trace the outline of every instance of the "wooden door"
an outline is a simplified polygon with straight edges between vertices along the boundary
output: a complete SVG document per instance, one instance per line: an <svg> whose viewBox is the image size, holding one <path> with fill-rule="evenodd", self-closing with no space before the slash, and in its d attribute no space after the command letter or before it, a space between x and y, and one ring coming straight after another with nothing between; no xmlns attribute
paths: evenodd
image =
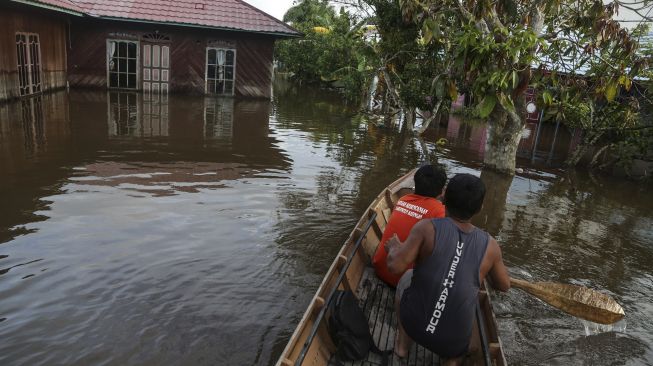
<svg viewBox="0 0 653 366"><path fill-rule="evenodd" d="M149 43L142 43L142 54L143 68L142 73L143 87L143 91L147 94L151 93L156 94L162 93L167 94L169 89L170 71L170 48L167 44Z"/></svg>

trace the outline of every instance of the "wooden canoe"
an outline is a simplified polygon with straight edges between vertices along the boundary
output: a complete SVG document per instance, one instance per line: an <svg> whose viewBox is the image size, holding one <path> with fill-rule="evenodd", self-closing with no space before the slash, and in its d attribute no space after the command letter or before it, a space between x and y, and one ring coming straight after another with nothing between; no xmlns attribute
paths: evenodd
<svg viewBox="0 0 653 366"><path fill-rule="evenodd" d="M377 279L371 266L371 259L376 250L395 203L404 195L412 192L414 170L391 184L378 195L358 222L336 257L279 359L276 366L320 366L334 364L332 358L335 347L328 333L325 313L331 294L337 289L348 289L355 292L368 319L377 346L381 349L391 349L394 345L396 322L394 310L394 290ZM481 365L488 364L502 366L506 363L489 295L485 290L484 284L479 297L481 310L477 315L481 325L478 329L479 343L483 345L483 358L479 358L473 363ZM411 350L408 360L403 360L402 365L439 365L438 357L427 350L415 345ZM380 363L380 356L370 353L367 360L349 363L353 365L375 365ZM395 356L390 359L389 365L399 365L399 359Z"/></svg>

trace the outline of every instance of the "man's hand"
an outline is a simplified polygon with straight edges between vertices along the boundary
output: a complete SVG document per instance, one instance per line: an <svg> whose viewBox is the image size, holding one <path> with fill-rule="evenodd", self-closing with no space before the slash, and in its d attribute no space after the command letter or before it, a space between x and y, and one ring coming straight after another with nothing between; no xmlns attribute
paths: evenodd
<svg viewBox="0 0 653 366"><path fill-rule="evenodd" d="M401 243L396 233L390 239L386 241L385 246L386 253L390 253L393 249L401 245Z"/></svg>
<svg viewBox="0 0 653 366"><path fill-rule="evenodd" d="M399 238L395 235L385 243L385 248L388 253L386 260L387 267L390 273L399 274L403 273L412 263L415 263L418 257L419 251L425 237L429 236L433 238L433 227L429 220L421 220L412 228L408 237L403 243L399 241Z"/></svg>

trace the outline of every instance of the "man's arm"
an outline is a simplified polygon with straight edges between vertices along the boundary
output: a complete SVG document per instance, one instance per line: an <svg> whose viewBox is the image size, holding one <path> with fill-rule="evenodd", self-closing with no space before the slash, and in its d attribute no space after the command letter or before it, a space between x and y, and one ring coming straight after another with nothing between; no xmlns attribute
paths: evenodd
<svg viewBox="0 0 653 366"><path fill-rule="evenodd" d="M421 220L411 230L408 237L404 243L400 242L396 234L390 239L386 241L385 248L388 253L386 262L389 272L396 274L402 273L407 269L409 265L416 262L422 245L425 237L424 233L431 225L430 220Z"/></svg>
<svg viewBox="0 0 653 366"><path fill-rule="evenodd" d="M506 267L503 262L501 249L495 239L491 237L489 244L488 253L492 259L492 265L489 272L488 280L492 287L496 289L504 292L509 290L511 286L510 283L510 278Z"/></svg>

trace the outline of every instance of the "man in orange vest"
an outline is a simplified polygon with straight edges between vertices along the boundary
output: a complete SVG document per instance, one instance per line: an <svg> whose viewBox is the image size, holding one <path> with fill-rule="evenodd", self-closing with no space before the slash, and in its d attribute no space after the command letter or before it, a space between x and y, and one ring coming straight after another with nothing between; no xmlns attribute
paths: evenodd
<svg viewBox="0 0 653 366"><path fill-rule="evenodd" d="M404 196L397 203L385 228L383 235L372 262L378 277L395 288L403 273L393 274L388 270L386 262L387 253L384 247L386 242L396 234L401 242L406 240L413 226L422 219L441 218L445 216L445 206L438 200L442 195L447 179L446 173L443 168L433 165L425 165L418 169L414 176L415 188L415 193Z"/></svg>

